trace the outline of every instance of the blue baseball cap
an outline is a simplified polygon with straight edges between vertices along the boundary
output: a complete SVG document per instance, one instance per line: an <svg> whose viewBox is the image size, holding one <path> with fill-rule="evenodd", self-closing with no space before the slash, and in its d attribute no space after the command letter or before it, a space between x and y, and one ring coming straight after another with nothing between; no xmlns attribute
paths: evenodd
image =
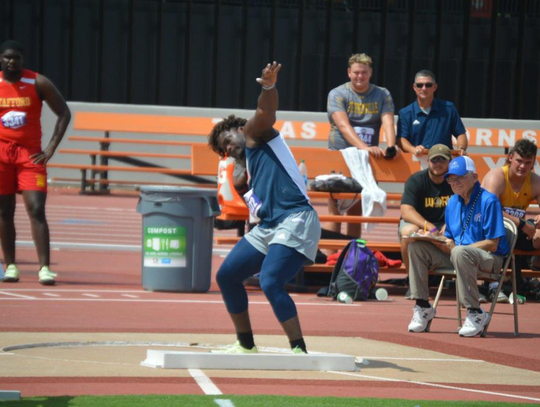
<svg viewBox="0 0 540 407"><path fill-rule="evenodd" d="M455 158L449 163L449 167L448 172L444 175L446 180L450 175L463 176L470 172L475 173L476 171L475 165L473 161L470 157L466 156L460 156Z"/></svg>

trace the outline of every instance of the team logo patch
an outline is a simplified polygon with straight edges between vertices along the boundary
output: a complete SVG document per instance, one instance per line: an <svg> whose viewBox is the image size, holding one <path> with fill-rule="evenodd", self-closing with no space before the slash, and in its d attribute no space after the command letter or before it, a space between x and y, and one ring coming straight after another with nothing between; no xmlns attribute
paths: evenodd
<svg viewBox="0 0 540 407"><path fill-rule="evenodd" d="M480 222L482 217L481 214L482 213L479 213L475 214L474 218L474 222Z"/></svg>

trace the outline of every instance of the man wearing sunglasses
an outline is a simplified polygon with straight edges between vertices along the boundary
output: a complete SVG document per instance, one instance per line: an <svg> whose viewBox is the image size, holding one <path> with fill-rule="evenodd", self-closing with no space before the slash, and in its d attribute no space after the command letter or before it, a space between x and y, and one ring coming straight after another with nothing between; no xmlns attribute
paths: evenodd
<svg viewBox="0 0 540 407"><path fill-rule="evenodd" d="M437 144L443 144L452 149L452 135L457 139L457 147L464 155L468 145L465 128L454 104L434 97L437 86L435 75L427 70L421 70L416 74L413 89L417 97L416 101L399 111L398 116L397 135L403 151L418 155L422 155L433 146Z"/></svg>
<svg viewBox="0 0 540 407"><path fill-rule="evenodd" d="M407 249L410 241L407 237L420 230L425 230L433 234L439 234L443 229L445 222L445 210L449 200L453 193L450 183L445 182L444 175L448 172L448 168L451 157L451 151L446 145L438 144L429 149L428 160L428 168L415 173L405 183L401 206L401 218L398 232L400 240L402 258L406 270L408 270L409 262ZM439 276L430 276L436 278Z"/></svg>
<svg viewBox="0 0 540 407"><path fill-rule="evenodd" d="M504 256L508 254L509 248L503 221L502 207L497 196L481 188L473 160L466 156L460 156L450 161L448 173L444 176L454 192L448 203L445 213L445 221L446 227L444 232L445 242L436 242L416 241L409 244L408 250L409 258L409 274L412 298L417 301L413 311L413 317L408 328L410 332L427 332L436 313L429 303L428 274L429 270L440 268L453 268L457 274L456 285L461 303L467 308L467 315L464 325L459 331L459 336L475 337L490 320L490 316L480 308L477 276L479 271L492 272L500 272Z"/></svg>

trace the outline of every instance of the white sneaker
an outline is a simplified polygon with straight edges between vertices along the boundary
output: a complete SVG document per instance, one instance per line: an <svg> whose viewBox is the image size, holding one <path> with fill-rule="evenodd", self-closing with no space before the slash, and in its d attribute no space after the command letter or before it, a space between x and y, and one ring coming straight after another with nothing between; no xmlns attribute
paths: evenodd
<svg viewBox="0 0 540 407"><path fill-rule="evenodd" d="M15 264L10 264L7 268L4 274L4 278L3 281L7 283L12 282L18 282L19 280L19 273L18 269Z"/></svg>
<svg viewBox="0 0 540 407"><path fill-rule="evenodd" d="M473 337L477 335L482 331L483 327L489 323L491 316L486 312L480 313L476 311L468 311L463 327L459 331L459 335L467 337Z"/></svg>
<svg viewBox="0 0 540 407"><path fill-rule="evenodd" d="M258 349L255 345L253 348L249 349L245 348L241 345L239 341L238 341L231 345L230 345L224 348L226 349L211 350L211 353L222 354L254 354L258 353Z"/></svg>
<svg viewBox="0 0 540 407"><path fill-rule="evenodd" d="M432 319L436 316L436 310L432 307L427 308L423 308L417 305L413 309L413 316L411 321L408 327L409 332L417 332L415 333L424 332L429 332L430 327Z"/></svg>
<svg viewBox="0 0 540 407"><path fill-rule="evenodd" d="M50 270L47 266L43 266L39 272L38 277L39 275L39 283L43 285L55 285L55 277L57 277L57 274L51 271Z"/></svg>
<svg viewBox="0 0 540 407"><path fill-rule="evenodd" d="M499 303L509 303L509 299L502 290L501 290L498 295L496 302ZM497 290L497 287L493 288L495 289L490 290L490 296L489 294L490 301L493 301L495 295Z"/></svg>

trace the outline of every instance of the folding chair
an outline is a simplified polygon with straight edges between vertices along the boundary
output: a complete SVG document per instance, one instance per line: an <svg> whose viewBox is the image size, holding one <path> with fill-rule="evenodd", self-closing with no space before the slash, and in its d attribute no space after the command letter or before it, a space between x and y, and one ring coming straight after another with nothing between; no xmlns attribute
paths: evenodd
<svg viewBox="0 0 540 407"><path fill-rule="evenodd" d="M497 301L498 296L502 288L504 282L508 280L507 272L511 263L511 275L513 298L517 299L517 288L515 270L515 257L513 252L517 238L517 228L515 224L508 219L504 218L503 221L510 250L508 256L506 256L503 262L501 273L494 273L478 272L478 279L496 281L498 282L497 292L494 294L489 313L490 317L492 317ZM441 283L440 283L433 306L436 310L444 285L445 278L456 278L457 274L454 269L442 268L433 270L434 273L442 275ZM515 300L513 305L514 327L514 336L519 336L517 300ZM461 306L458 291L456 285L456 301L458 325L459 330L462 326ZM481 336L485 338L491 319L490 321L483 329Z"/></svg>

